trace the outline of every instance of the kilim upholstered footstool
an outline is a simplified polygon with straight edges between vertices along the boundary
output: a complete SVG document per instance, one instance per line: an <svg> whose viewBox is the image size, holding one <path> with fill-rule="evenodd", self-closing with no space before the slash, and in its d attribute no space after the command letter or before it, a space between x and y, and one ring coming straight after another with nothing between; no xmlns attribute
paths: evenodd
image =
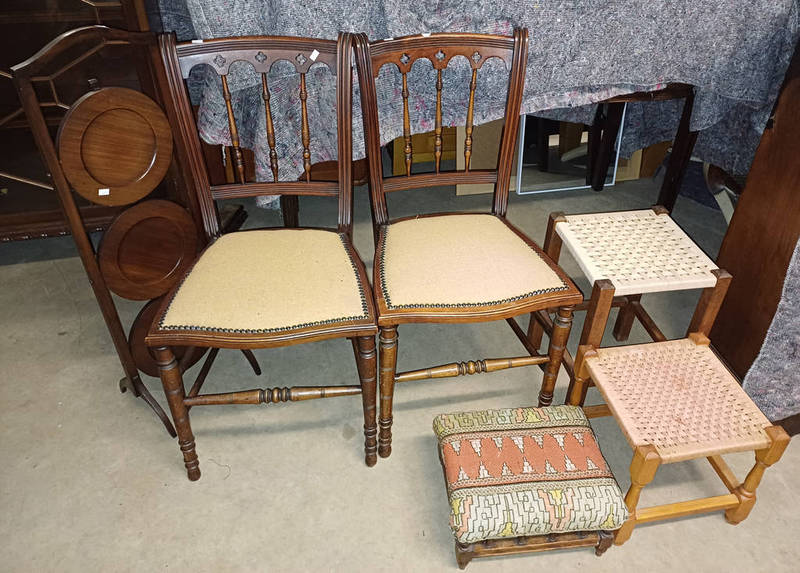
<svg viewBox="0 0 800 573"><path fill-rule="evenodd" d="M595 546L599 556L613 543L613 531L621 527L628 515L622 494L600 450L591 427L581 408L573 406L554 406L541 408L515 408L444 414L434 418L433 427L439 441L439 452L444 471L451 512L450 522L456 541L456 556L459 567L463 570L473 557L500 555L579 546Z"/></svg>

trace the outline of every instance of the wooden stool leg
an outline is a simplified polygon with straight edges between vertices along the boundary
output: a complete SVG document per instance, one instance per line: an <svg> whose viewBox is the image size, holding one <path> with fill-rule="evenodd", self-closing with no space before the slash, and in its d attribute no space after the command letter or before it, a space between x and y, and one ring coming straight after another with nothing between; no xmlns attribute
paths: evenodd
<svg viewBox="0 0 800 573"><path fill-rule="evenodd" d="M639 302L642 295L637 294L627 296L628 301L624 306L620 307L613 330L613 335L617 341L626 341L629 337L634 320L636 316L633 307L633 302Z"/></svg>
<svg viewBox="0 0 800 573"><path fill-rule="evenodd" d="M598 531L599 539L597 544L595 548L595 552L596 556L602 556L613 544L614 540L614 536L613 532L604 530Z"/></svg>
<svg viewBox="0 0 800 573"><path fill-rule="evenodd" d="M687 331L687 335L694 332L702 334L708 338L711 329L724 299L731 281L732 277L727 271L720 269L716 269L711 272L717 277L717 281L714 287L710 287L703 290Z"/></svg>
<svg viewBox="0 0 800 573"><path fill-rule="evenodd" d="M195 443L190 424L188 409L184 403L185 393L183 382L179 367L171 348L167 347L158 347L154 351L159 369L161 379L177 433L179 446L183 454L184 462L189 480L195 481L200 478L199 464L195 448Z"/></svg>
<svg viewBox="0 0 800 573"><path fill-rule="evenodd" d="M566 221L566 215L562 212L552 212L549 217L544 244L544 250L553 262L557 263L560 257L560 253L562 245L561 237L556 233L556 223ZM531 343L532 347L538 349L541 345L542 338L544 330L535 318L534 313L531 313L527 334L528 339Z"/></svg>
<svg viewBox="0 0 800 573"><path fill-rule="evenodd" d="M549 359L546 365L541 388L538 398L538 407L549 406L552 402L554 389L567 342L569 338L573 316L573 306L565 306L559 308L554 321L548 352Z"/></svg>
<svg viewBox="0 0 800 573"><path fill-rule="evenodd" d="M474 556L473 548L473 544L462 544L456 541L455 546L455 551L456 559L459 569L463 570L471 561Z"/></svg>
<svg viewBox="0 0 800 573"><path fill-rule="evenodd" d="M354 341L354 347L356 351L356 360L362 391L362 398L364 418L365 453L365 465L372 467L377 463L377 434L376 411L376 397L377 383L376 379L377 365L377 357L374 336L363 336Z"/></svg>
<svg viewBox="0 0 800 573"><path fill-rule="evenodd" d="M579 344L582 346L587 345L595 348L600 347L612 305L615 289L611 280L603 279L594 283ZM568 398L573 395L579 369L576 358L574 373L571 379L567 393ZM583 388L583 397L587 391ZM580 405L584 404L581 400Z"/></svg>
<svg viewBox="0 0 800 573"><path fill-rule="evenodd" d="M653 445L636 447L630 468L631 478L631 485L625 497L625 502L629 512L629 517L616 534L615 539L615 545L621 545L629 539L636 523L636 511L642 488L651 482L660 464L660 457Z"/></svg>
<svg viewBox="0 0 800 573"><path fill-rule="evenodd" d="M398 338L396 326L381 327L379 335L380 397L378 450L380 456L386 458L391 454L391 446L392 436L391 432L392 422L392 405L396 367Z"/></svg>
<svg viewBox="0 0 800 573"><path fill-rule="evenodd" d="M578 406L583 406L587 392L589 375L586 366L585 361L587 357L596 354L595 348L590 345L581 345L578 349L574 364L574 374L570 381L570 385L568 389L566 404Z"/></svg>
<svg viewBox="0 0 800 573"><path fill-rule="evenodd" d="M771 440L771 444L768 448L756 451L755 456L757 461L746 477L743 483L736 488L733 492L739 499L740 504L736 507L726 510L725 517L728 522L735 525L744 520L749 514L755 504L756 498L756 490L766 469L780 459L790 440L789 436L781 426L771 426L765 429Z"/></svg>

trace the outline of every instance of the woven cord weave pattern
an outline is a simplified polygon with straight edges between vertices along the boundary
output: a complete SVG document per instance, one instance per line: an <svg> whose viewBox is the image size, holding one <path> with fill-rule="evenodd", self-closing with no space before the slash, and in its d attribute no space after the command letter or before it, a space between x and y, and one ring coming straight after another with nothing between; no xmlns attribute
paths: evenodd
<svg viewBox="0 0 800 573"><path fill-rule="evenodd" d="M741 388L738 383L708 346L695 344L691 339L671 341L630 346L599 349L596 356L587 357L587 366L595 383L609 405L632 446L653 444L665 463L737 451L760 449L769 446L769 441L763 429L771 424Z"/></svg>
<svg viewBox="0 0 800 573"><path fill-rule="evenodd" d="M618 295L714 286L716 278L709 272L717 267L671 218L665 214L660 215L650 209L646 210L578 215L568 215L566 220L555 227L591 282L605 278L614 282Z"/></svg>

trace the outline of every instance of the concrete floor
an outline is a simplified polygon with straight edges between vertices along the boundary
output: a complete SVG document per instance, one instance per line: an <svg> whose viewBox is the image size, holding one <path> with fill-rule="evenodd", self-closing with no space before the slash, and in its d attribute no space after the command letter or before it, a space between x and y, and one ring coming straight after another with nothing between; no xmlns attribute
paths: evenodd
<svg viewBox="0 0 800 573"><path fill-rule="evenodd" d="M539 369L523 369L441 382L420 382L398 387L395 401L394 454L371 469L363 465L360 399L356 397L284 405L195 408L192 419L203 476L196 484L187 480L177 446L143 402L118 392L119 365L69 237L0 246L0 437L0 571L147 571L456 570L444 488L430 422L437 412L533 404L542 378ZM522 567L553 571L582 567L592 571L797 571L799 490L791 486L800 471L800 445L794 440L781 462L767 472L759 491L759 501L749 519L732 528L719 513L640 527L628 543L597 559L589 548L473 561L468 571L512 571ZM239 353L223 350L206 386L209 391L322 383L354 383L356 372L349 341L339 340L257 352L265 373L256 379ZM521 353L522 349L504 322L465 326L404 326L400 328L399 368ZM604 192L575 191L539 196L511 197L510 220L541 242L548 213L642 208L654 203L656 192L652 182L621 184ZM642 497L646 505L723 493L723 487L705 460L664 466ZM450 189L404 193L390 198L393 217L423 211L488 209L488 196L455 197ZM682 198L673 216L713 257L726 227L720 214ZM682 336L699 293L646 295L645 302L668 336ZM594 423L605 454L625 490L631 450L611 418ZM355 242L366 262L371 263L372 248L366 192L357 192ZM324 199L301 200L301 223L334 223L335 206ZM279 223L277 213L252 210L249 226ZM141 304L119 301L123 322L129 324ZM733 455L730 463L743 477L753 456ZM164 403L158 380L145 378L146 385ZM636 325L631 341L645 341L644 332ZM577 265L565 258L564 268L577 277ZM566 384L562 375L555 400L562 400ZM580 332L581 316L577 318L573 334Z"/></svg>

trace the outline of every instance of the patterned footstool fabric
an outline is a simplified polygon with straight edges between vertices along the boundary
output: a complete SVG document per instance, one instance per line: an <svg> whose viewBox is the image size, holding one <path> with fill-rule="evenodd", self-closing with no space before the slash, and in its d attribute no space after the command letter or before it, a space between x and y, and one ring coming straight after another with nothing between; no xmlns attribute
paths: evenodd
<svg viewBox="0 0 800 573"><path fill-rule="evenodd" d="M444 414L434 418L433 429L439 440L440 458L443 464L451 510L450 523L457 541L466 544L488 539L582 531L613 530L620 528L628 515L620 489L600 450L588 421L581 408L573 406L555 406L542 408L516 408Z"/></svg>

